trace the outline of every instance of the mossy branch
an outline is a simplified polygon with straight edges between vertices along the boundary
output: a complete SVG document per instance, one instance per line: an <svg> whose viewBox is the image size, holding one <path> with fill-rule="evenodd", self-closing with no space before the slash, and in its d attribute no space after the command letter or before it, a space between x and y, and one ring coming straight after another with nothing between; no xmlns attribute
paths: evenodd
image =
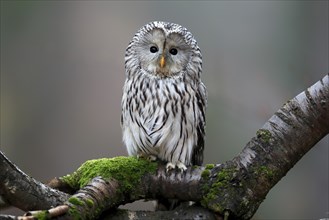
<svg viewBox="0 0 329 220"><path fill-rule="evenodd" d="M269 191L297 162L303 156L320 140L329 133L329 75L326 76L308 89L286 103L270 118L245 147L241 153L231 160L223 164L209 164L202 167L190 167L183 173L176 171L166 172L164 165L131 157L122 157L87 161L74 173L55 180L49 185L55 188L76 192L63 203L64 196L54 190L40 191L33 192L41 199L50 195L56 198L53 205L64 204L68 211L61 217L91 219L98 217L106 210L112 210L119 205L141 199L173 198L185 201L194 201L217 214L223 214L230 219L250 219L256 211ZM22 209L44 207L39 205L27 206L16 201L18 196L25 196L21 194L13 193L13 186L18 187L11 174L12 170L19 170L13 165L7 165L11 162L0 153L0 179L5 178L5 181L0 181L0 191L5 201ZM21 172L17 172L28 182L33 180ZM185 218L181 214L178 218ZM32 213L36 216L41 213ZM194 209L190 207L183 210ZM219 217L213 214L213 218Z"/></svg>

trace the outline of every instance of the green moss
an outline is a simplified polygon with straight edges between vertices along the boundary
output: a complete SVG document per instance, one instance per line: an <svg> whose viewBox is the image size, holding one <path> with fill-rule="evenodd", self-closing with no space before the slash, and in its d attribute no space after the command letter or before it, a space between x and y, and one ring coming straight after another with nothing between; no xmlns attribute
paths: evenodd
<svg viewBox="0 0 329 220"><path fill-rule="evenodd" d="M213 164L207 164L206 163L205 168L209 170L210 169L212 169L216 166Z"/></svg>
<svg viewBox="0 0 329 220"><path fill-rule="evenodd" d="M271 168L264 166L259 167L256 171L256 173L259 175L265 175L265 177L270 178L270 179L274 177L274 171L270 169Z"/></svg>
<svg viewBox="0 0 329 220"><path fill-rule="evenodd" d="M85 205L84 204L84 202L80 199L76 197L70 197L68 201L69 202L74 205L81 206Z"/></svg>
<svg viewBox="0 0 329 220"><path fill-rule="evenodd" d="M69 198L68 202L72 204L69 209L69 215L72 216L73 219L83 219L87 218L88 219L92 218L92 216L88 216L89 213L84 214L84 217L82 214L80 210L79 206L84 206L80 208L87 210L86 207L91 210L94 206L94 202L90 199L83 199L85 198L80 199L76 197L73 196ZM93 214L97 215L97 212L90 212Z"/></svg>
<svg viewBox="0 0 329 220"><path fill-rule="evenodd" d="M75 207L70 207L70 208L68 212L71 217L75 220L82 220L82 217L80 211Z"/></svg>
<svg viewBox="0 0 329 220"><path fill-rule="evenodd" d="M48 211L39 211L41 212L37 212L34 216L36 219L40 220L44 220L48 219Z"/></svg>
<svg viewBox="0 0 329 220"><path fill-rule="evenodd" d="M211 169L212 169L216 166L213 164L207 164L205 165L205 169L201 174L202 178L206 179L209 178L209 177L211 173Z"/></svg>
<svg viewBox="0 0 329 220"><path fill-rule="evenodd" d="M265 129L259 129L256 133L257 137L259 138L266 143L270 143L269 142L272 137L272 135L270 131Z"/></svg>
<svg viewBox="0 0 329 220"><path fill-rule="evenodd" d="M204 181L208 181L211 174L211 169L212 169L216 166L213 164L206 164L205 166L205 170L203 170L203 173L202 171L201 176L204 180ZM204 192L208 192L210 187L209 186L208 184L203 184L202 189Z"/></svg>
<svg viewBox="0 0 329 220"><path fill-rule="evenodd" d="M87 216L87 218L88 218L92 217L90 215L89 217L87 212L84 217L84 215L82 215L81 211L80 211L78 206L86 206L91 209L94 205L93 201L90 199L80 199L73 196L74 197L70 197L68 201L69 203L73 204L73 206L71 205L69 209L69 215L74 219L78 220L83 219ZM93 214L98 213L96 212L92 212Z"/></svg>
<svg viewBox="0 0 329 220"><path fill-rule="evenodd" d="M61 180L70 185L74 189L78 190L86 185L95 177L100 176L105 180L116 179L120 184L120 190L123 192L127 192L133 189L140 183L141 177L147 173L155 173L158 166L158 164L144 159L139 159L135 157L117 157L113 158L104 158L95 160L91 160L87 161L83 164L73 173L69 175L62 177ZM89 199L80 199L73 196L67 201L73 205L70 207L69 212L70 216L74 219L92 218L95 216L81 216L80 210L81 206L88 209L97 208L93 213L97 216L101 209L95 207L93 200Z"/></svg>
<svg viewBox="0 0 329 220"><path fill-rule="evenodd" d="M60 178L74 189L78 189L83 187L90 182L91 179L96 177L101 176L106 179L114 178L120 182L121 190L129 190L136 186L140 182L141 176L147 173L155 173L157 167L157 163L153 162L143 159L139 159L135 157L117 157L113 158L105 158L87 161L83 164L72 174Z"/></svg>
<svg viewBox="0 0 329 220"><path fill-rule="evenodd" d="M201 177L205 179L207 179L208 178L210 174L210 170L209 169L206 169L201 173Z"/></svg>
<svg viewBox="0 0 329 220"><path fill-rule="evenodd" d="M91 208L94 206L94 202L90 199L86 199L85 201L88 207Z"/></svg>
<svg viewBox="0 0 329 220"><path fill-rule="evenodd" d="M203 187L203 189L207 189L205 193L205 195L201 201L201 205L210 209L216 212L222 213L225 211L225 207L223 207L215 201L218 197L223 197L224 199L225 195L220 195L225 191L224 189L230 186L230 182L232 179L234 175L235 169L227 168L223 168L217 175L216 179L208 189L206 188L208 187ZM207 183L204 184L207 185Z"/></svg>

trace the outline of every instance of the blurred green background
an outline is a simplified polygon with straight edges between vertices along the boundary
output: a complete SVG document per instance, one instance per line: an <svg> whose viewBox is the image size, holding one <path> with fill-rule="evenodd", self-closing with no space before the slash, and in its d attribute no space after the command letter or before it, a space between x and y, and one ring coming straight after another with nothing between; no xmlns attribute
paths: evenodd
<svg viewBox="0 0 329 220"><path fill-rule="evenodd" d="M88 159L126 155L126 151L121 141L120 114L120 104L124 79L124 51L136 30L148 22L155 20L163 20L181 24L189 29L197 39L203 53L204 65L203 80L208 89L207 134L204 163L220 163L233 158L275 111L287 101L320 79L328 72L328 1L137 1L1 1L1 138L0 149L24 171L39 180L43 181L72 172L83 162ZM270 192L253 219L317 219L329 217L328 201L328 148L329 140L328 135L312 149ZM131 206L136 209L148 209L153 205L140 202ZM10 214L14 210L1 211Z"/></svg>

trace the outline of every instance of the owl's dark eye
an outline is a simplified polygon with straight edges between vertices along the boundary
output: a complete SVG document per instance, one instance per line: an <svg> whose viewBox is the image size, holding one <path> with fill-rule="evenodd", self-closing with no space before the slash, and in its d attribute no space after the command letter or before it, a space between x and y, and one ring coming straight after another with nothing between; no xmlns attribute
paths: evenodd
<svg viewBox="0 0 329 220"><path fill-rule="evenodd" d="M179 52L178 51L176 48L171 48L169 51L170 54L175 55Z"/></svg>
<svg viewBox="0 0 329 220"><path fill-rule="evenodd" d="M152 53L156 53L158 50L159 49L155 46L151 46L150 49L151 54Z"/></svg>

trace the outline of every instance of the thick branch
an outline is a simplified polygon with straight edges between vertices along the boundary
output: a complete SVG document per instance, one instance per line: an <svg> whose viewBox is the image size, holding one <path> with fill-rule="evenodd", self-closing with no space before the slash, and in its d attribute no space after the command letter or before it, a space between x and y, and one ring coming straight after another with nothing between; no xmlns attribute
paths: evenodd
<svg viewBox="0 0 329 220"><path fill-rule="evenodd" d="M256 134L239 155L232 160L216 168L211 171L210 180L213 184L208 195L205 200L207 207L220 212L226 209L230 211L235 216L242 219L249 219L254 214L269 191L297 162L306 153L320 140L329 133L329 78L327 74L323 79L318 82L282 106ZM224 171L226 175L219 178L217 175ZM217 184L219 179L223 179L219 183L229 183L230 185Z"/></svg>

